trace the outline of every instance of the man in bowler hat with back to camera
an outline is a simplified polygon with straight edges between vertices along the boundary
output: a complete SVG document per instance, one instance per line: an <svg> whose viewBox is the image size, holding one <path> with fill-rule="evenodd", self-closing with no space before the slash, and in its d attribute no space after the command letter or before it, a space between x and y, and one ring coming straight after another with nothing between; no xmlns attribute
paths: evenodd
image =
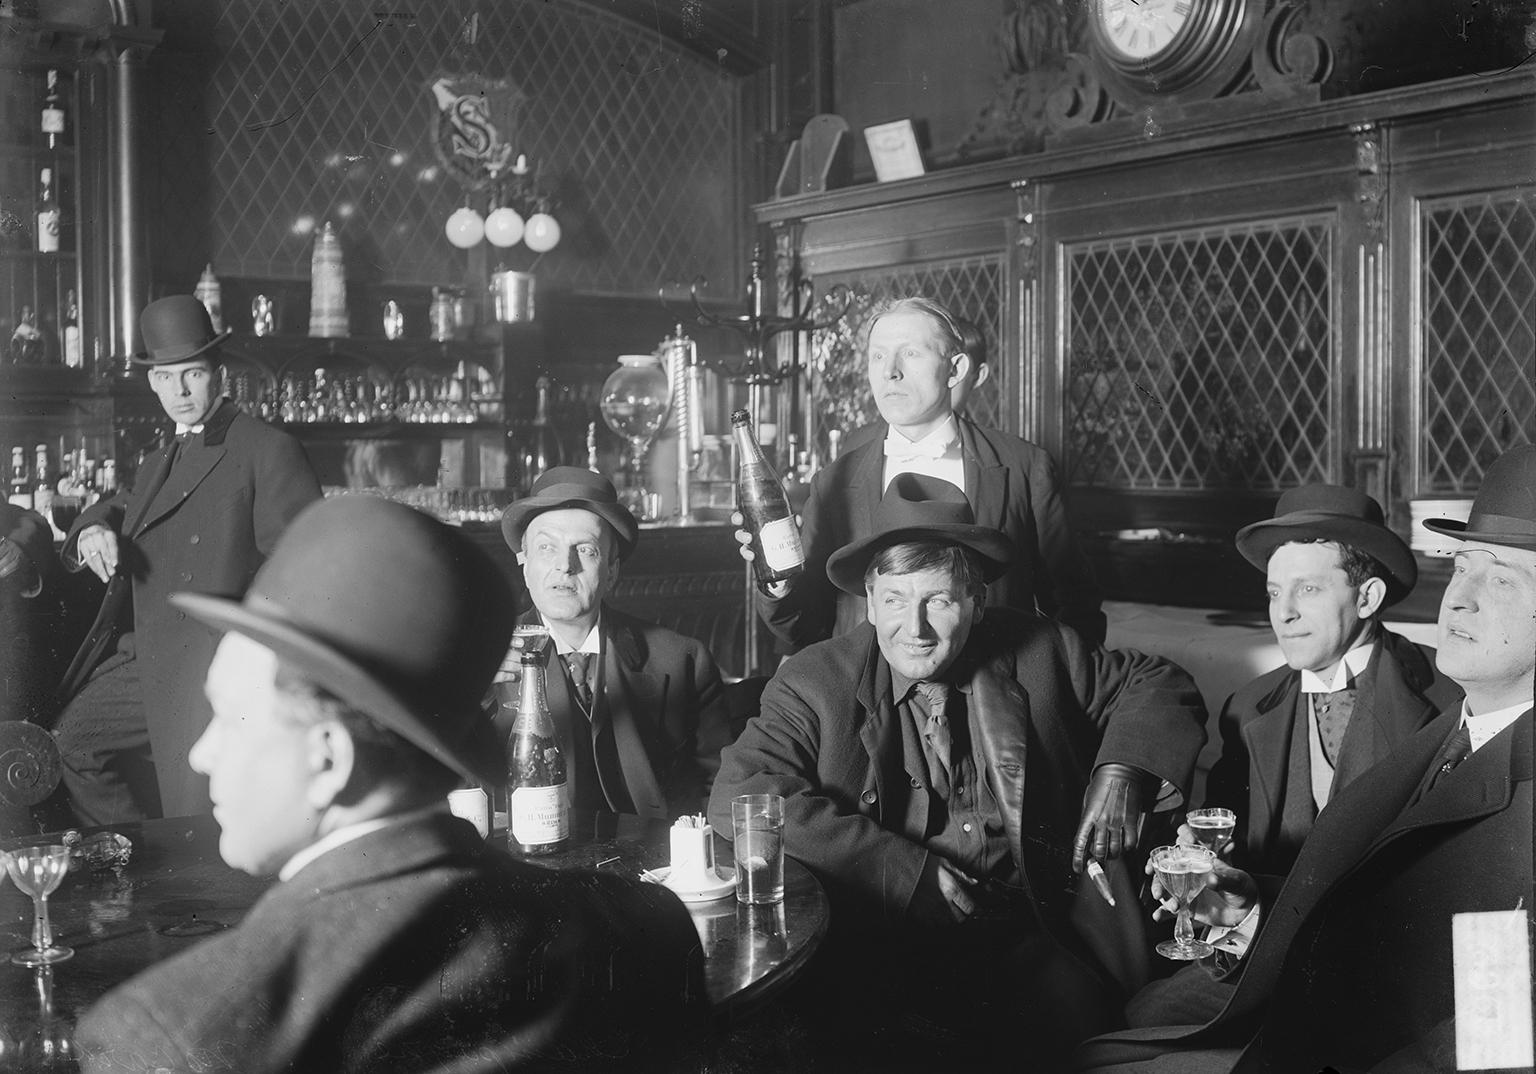
<svg viewBox="0 0 1536 1074"><path fill-rule="evenodd" d="M504 538L518 560L533 607L518 622L547 627L547 700L565 757L573 807L667 820L698 812L705 806L723 747L731 738L721 675L708 648L695 639L619 611L605 603L639 537L639 527L607 478L580 467L556 467L539 477L528 496L505 509L502 524ZM520 649L508 650L495 692L500 699L516 701ZM498 713L498 731L503 738L511 731L511 715Z"/></svg>
<svg viewBox="0 0 1536 1074"><path fill-rule="evenodd" d="M148 383L176 428L175 438L146 457L131 489L91 507L71 526L61 556L69 570L89 569L108 585L95 621L66 674L57 699L64 707L54 724L69 807L81 824L111 824L158 815L189 815L208 811L207 785L187 764L187 753L207 718L202 680L218 638L166 599L177 590L232 597L242 594L292 518L321 495L317 479L298 440L247 415L224 397L219 347L229 331L216 335L203 304L188 294L151 302L140 319L147 354L133 360L148 369Z"/></svg>
<svg viewBox="0 0 1536 1074"><path fill-rule="evenodd" d="M462 781L500 782L501 752L479 703L512 635L511 593L497 565L462 534L411 508L366 495L314 504L295 520L241 602L185 592L171 598L174 607L222 635L205 680L213 717L191 751L192 766L209 777L221 857L232 867L278 880L234 928L168 958L106 995L82 1017L77 1035L83 1070L278 1072L570 1070L670 1070L692 1043L702 1015L702 957L697 934L683 905L666 889L609 873L562 872L519 863L450 812L445 796Z"/></svg>
<svg viewBox="0 0 1536 1074"><path fill-rule="evenodd" d="M1149 1026L1097 1038L1079 1052L1079 1069L1112 1072L1411 1071L1531 1067L1530 912L1532 889L1532 707L1536 684L1536 445L1511 448L1489 468L1466 521L1430 520L1426 528L1461 541L1438 613L1436 664L1466 695L1345 787L1320 814L1287 878L1255 876L1218 861L1195 905L1195 918L1238 935L1236 957L1216 969L1234 982L1219 1014L1202 1024ZM1496 975L1488 951L1511 952L1503 979ZM1507 1005L1489 1001L1490 991L1518 997Z"/></svg>

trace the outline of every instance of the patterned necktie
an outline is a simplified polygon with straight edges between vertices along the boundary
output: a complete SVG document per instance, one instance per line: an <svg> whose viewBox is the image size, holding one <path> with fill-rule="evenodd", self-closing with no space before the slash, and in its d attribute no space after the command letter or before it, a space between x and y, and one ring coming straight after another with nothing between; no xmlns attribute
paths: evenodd
<svg viewBox="0 0 1536 1074"><path fill-rule="evenodd" d="M1451 737L1436 758L1435 766L1428 787L1432 789L1441 778L1462 763L1472 753L1470 731L1464 722Z"/></svg>
<svg viewBox="0 0 1536 1074"><path fill-rule="evenodd" d="M916 687L927 703L928 715L922 733L937 764L938 771L930 773L935 792L947 799L950 793L952 769L951 760L951 736L946 713L949 687L941 682L922 682Z"/></svg>
<svg viewBox="0 0 1536 1074"><path fill-rule="evenodd" d="M590 653L573 651L564 656L570 679L578 702L583 712L590 720L593 696L588 677Z"/></svg>
<svg viewBox="0 0 1536 1074"><path fill-rule="evenodd" d="M1317 693L1312 695L1323 753L1330 765L1337 766L1340 747L1356 704L1357 688L1350 686L1331 693Z"/></svg>

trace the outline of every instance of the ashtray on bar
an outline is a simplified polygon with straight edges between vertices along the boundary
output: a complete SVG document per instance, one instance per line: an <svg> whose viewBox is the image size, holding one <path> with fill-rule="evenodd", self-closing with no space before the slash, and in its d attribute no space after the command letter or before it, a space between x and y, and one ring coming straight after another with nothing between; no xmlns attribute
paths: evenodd
<svg viewBox="0 0 1536 1074"><path fill-rule="evenodd" d="M84 868L99 870L123 866L129 862L132 852L132 842L125 836L110 831L96 832L84 837L74 829L64 832L62 843L70 849L70 867L72 871Z"/></svg>

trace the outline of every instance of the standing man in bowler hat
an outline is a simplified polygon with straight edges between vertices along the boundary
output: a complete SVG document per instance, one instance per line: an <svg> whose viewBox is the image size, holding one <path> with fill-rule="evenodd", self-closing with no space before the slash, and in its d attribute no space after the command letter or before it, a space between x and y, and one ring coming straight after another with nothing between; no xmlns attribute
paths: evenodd
<svg viewBox="0 0 1536 1074"><path fill-rule="evenodd" d="M1093 1040L1078 1053L1080 1071L1159 1072L1364 1070L1430 1071L1531 1066L1530 946L1532 875L1532 712L1536 683L1536 445L1511 448L1489 469L1466 522L1431 519L1426 528L1462 541L1438 613L1436 664L1466 695L1344 788L1319 815L1287 878L1256 876L1218 861L1194 907L1197 920L1232 931L1236 957L1219 961L1215 972L1234 982L1221 1012L1202 1024L1167 1024L1124 1031ZM1509 978L1493 978L1494 991L1516 989L1501 1018L1482 984L1489 946L1514 953ZM1476 1060L1460 1054L1459 1029L1475 1029ZM1179 840L1194 842L1186 826Z"/></svg>
<svg viewBox="0 0 1536 1074"><path fill-rule="evenodd" d="M479 704L512 634L511 594L497 565L462 534L409 507L359 495L319 503L300 513L242 601L178 592L172 606L223 636L205 676L213 714L191 752L192 766L210 778L221 857L233 868L278 879L234 928L159 963L102 998L81 1020L76 1038L84 1072L168 1070L265 1074L293 1071L674 1071L703 1019L702 958L698 936L683 905L666 889L614 874L554 871L517 862L451 813L445 796L462 781L501 782L501 753Z"/></svg>
<svg viewBox="0 0 1536 1074"><path fill-rule="evenodd" d="M540 477L527 497L508 506L502 520L504 539L519 561L534 606L519 623L546 626L550 633L546 679L548 704L566 757L572 804L576 809L623 813L668 820L700 811L707 801L722 747L730 740L729 718L720 672L708 648L699 641L616 610L605 602L619 578L622 561L635 549L640 527L607 478L580 467L555 467ZM519 650L509 650L495 693L509 700L516 700ZM510 719L497 721L503 741L512 728Z"/></svg>
<svg viewBox="0 0 1536 1074"><path fill-rule="evenodd" d="M167 601L174 590L237 598L243 593L291 520L322 493L299 441L245 414L224 396L219 346L229 333L215 334L203 303L186 294L151 302L140 319L147 353L134 362L147 367L149 384L176 430L175 438L146 458L131 489L85 510L68 533L61 556L68 570L89 569L108 585L99 611L60 688L55 732L63 764L63 789L78 823L96 825L208 811L207 782L189 768L187 753L208 718L201 683L218 638Z"/></svg>

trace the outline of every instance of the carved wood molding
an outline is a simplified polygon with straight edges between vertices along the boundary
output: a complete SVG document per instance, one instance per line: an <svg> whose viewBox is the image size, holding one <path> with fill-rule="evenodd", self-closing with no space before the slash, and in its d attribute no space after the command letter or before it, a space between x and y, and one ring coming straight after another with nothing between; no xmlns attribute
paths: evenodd
<svg viewBox="0 0 1536 1074"><path fill-rule="evenodd" d="M1356 180L1356 200L1361 208L1363 222L1369 234L1370 241L1379 242L1383 231L1387 182L1383 162L1382 130L1374 121L1352 124L1350 131L1355 140Z"/></svg>

